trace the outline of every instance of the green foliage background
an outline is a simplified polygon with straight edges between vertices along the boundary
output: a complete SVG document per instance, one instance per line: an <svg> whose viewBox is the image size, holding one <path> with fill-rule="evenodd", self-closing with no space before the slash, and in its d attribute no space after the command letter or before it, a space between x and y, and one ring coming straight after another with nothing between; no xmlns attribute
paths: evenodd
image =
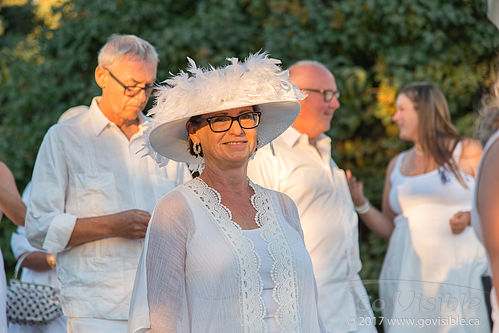
<svg viewBox="0 0 499 333"><path fill-rule="evenodd" d="M0 2L0 103L0 159L4 160L14 173L20 189L29 181L38 148L45 132L64 110L72 106L89 103L99 90L93 78L98 50L112 33L130 33L138 35L154 44L160 55L158 78L162 79L186 67L186 56L192 57L201 65L223 65L226 57L244 57L261 49L282 60L284 68L301 59L314 59L322 62L333 71L342 94L342 107L335 114L330 135L334 140L334 156L340 166L350 169L364 181L367 195L379 207L386 165L391 158L408 146L397 139L397 131L391 120L395 91L413 79L435 82L447 97L454 122L465 136L471 134L473 121L481 96L496 77L499 32L486 18L486 1L480 0L243 0L172 0L154 1L132 0L82 0L60 1L52 13L41 17L30 2L15 6ZM361 251L363 262L362 278L377 279L387 244L361 226ZM4 219L0 227L0 243L9 273L14 262L9 247L9 237L14 227Z"/></svg>

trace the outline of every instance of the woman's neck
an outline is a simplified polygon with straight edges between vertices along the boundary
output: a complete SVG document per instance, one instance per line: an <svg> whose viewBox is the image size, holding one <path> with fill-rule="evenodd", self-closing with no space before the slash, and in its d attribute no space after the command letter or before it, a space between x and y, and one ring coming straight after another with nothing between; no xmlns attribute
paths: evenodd
<svg viewBox="0 0 499 333"><path fill-rule="evenodd" d="M238 167L226 169L222 169L212 165L206 164L203 171L199 177L208 185L212 187L220 192L226 192L227 190L241 193L249 189L249 183L247 175L247 164L243 167Z"/></svg>
<svg viewBox="0 0 499 333"><path fill-rule="evenodd" d="M402 173L407 176L412 176L421 174L426 173L433 170L439 166L435 162L430 152L424 150L422 145L418 142L414 141L413 147L410 151L402 166Z"/></svg>
<svg viewBox="0 0 499 333"><path fill-rule="evenodd" d="M417 155L424 155L425 153L422 146L419 142L414 142L414 150Z"/></svg>
<svg viewBox="0 0 499 333"><path fill-rule="evenodd" d="M200 177L206 184L217 191L221 195L221 202L231 213L232 221L244 230L259 228L255 218L257 212L252 202L252 197L255 193L249 182L247 175L247 162L242 166L235 166L231 168L225 168L221 169L219 165L207 163L206 167ZM219 167L212 167L214 165Z"/></svg>

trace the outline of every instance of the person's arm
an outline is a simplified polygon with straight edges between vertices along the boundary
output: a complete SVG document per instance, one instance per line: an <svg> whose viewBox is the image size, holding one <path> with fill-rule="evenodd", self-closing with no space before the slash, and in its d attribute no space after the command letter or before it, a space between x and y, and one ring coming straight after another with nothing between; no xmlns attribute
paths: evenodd
<svg viewBox="0 0 499 333"><path fill-rule="evenodd" d="M490 148L484 157L478 181L476 185L477 207L483 232L484 242L488 255L492 271L492 280L497 296L499 288L499 203L499 177L497 177L497 170L499 170L499 141L496 141Z"/></svg>
<svg viewBox="0 0 499 333"><path fill-rule="evenodd" d="M39 271L44 271L49 270L55 267L55 257L47 252L37 251L37 249L31 246L25 236L25 231L24 227L19 226L16 232L11 233L11 241L10 243L13 254L18 260L24 253L29 253L24 260L21 267L27 268ZM23 201L24 199L25 192L23 193Z"/></svg>
<svg viewBox="0 0 499 333"><path fill-rule="evenodd" d="M25 218L26 212L26 207L22 200L17 188L13 174L3 162L0 162L0 210L13 222L17 225L24 225Z"/></svg>
<svg viewBox="0 0 499 333"><path fill-rule="evenodd" d="M389 164L386 174L383 192L382 205L382 211L379 210L373 206L370 206L368 210L364 213L359 213L359 215L368 228L379 236L387 240L389 239L394 228L394 224L393 220L396 215L391 208L389 202L389 195L391 188L390 176L395 166L398 157L394 157ZM363 192L363 183L359 181L351 174L350 170L347 170L346 172L351 196L355 206L363 206L367 201Z"/></svg>
<svg viewBox="0 0 499 333"><path fill-rule="evenodd" d="M133 209L113 214L102 216L83 218L77 218L67 246L70 246L101 239L109 237L120 237L132 239L139 239L144 238L147 230L147 226L150 219L150 214L145 211L137 209Z"/></svg>
<svg viewBox="0 0 499 333"><path fill-rule="evenodd" d="M474 140L468 139L463 139L461 156L459 163L459 169L471 176L476 177L476 174L482 153L482 148L479 142ZM471 216L470 211L459 211L454 214L449 221L450 226L452 234L459 234L464 231L467 227L471 225Z"/></svg>
<svg viewBox="0 0 499 333"><path fill-rule="evenodd" d="M82 218L77 218L74 228L67 246L71 246L112 236L133 239L137 239L144 238L146 233L147 227L150 217L150 213L140 210L135 209L105 216ZM36 270L47 270L55 267L53 255L45 252L37 251L33 251L23 262L22 267L25 267Z"/></svg>
<svg viewBox="0 0 499 333"><path fill-rule="evenodd" d="M187 254L188 226L193 224L194 219L183 196L177 192L172 192L158 201L153 213L136 276L130 304L128 332L188 332L190 327L187 301L186 284L185 259Z"/></svg>
<svg viewBox="0 0 499 333"><path fill-rule="evenodd" d="M39 251L34 251L29 253L22 262L21 267L30 269L38 271L45 271L50 270L55 268L55 257L51 254L45 252Z"/></svg>

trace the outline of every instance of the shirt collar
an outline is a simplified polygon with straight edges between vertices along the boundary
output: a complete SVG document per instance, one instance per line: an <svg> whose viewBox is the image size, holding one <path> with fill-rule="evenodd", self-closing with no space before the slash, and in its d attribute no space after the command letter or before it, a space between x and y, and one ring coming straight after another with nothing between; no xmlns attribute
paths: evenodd
<svg viewBox="0 0 499 333"><path fill-rule="evenodd" d="M108 126L111 126L112 122L105 116L99 107L98 103L101 97L95 97L92 101L89 111L92 120L93 130L95 136L99 136ZM139 131L133 136L137 135L142 134L144 130L144 125L150 121L149 117L144 116L141 111L139 115L140 122Z"/></svg>
<svg viewBox="0 0 499 333"><path fill-rule="evenodd" d="M309 141L308 135L298 132L294 127L290 127L278 138L291 148L293 148L299 145L304 146L312 146ZM331 158L331 145L332 141L330 137L324 134L323 134L316 140L316 148L319 154L324 161L329 161Z"/></svg>
<svg viewBox="0 0 499 333"><path fill-rule="evenodd" d="M293 147L300 139L300 137L305 136L308 141L308 137L306 135L302 134L292 127L289 127L286 131L282 133L280 137L289 147Z"/></svg>
<svg viewBox="0 0 499 333"><path fill-rule="evenodd" d="M291 147L296 146L299 142L303 142L309 144L309 137L305 134L298 132L294 127L290 127L279 137L287 144ZM321 148L326 147L331 147L331 138L323 133L317 140L317 147Z"/></svg>
<svg viewBox="0 0 499 333"><path fill-rule="evenodd" d="M89 115L90 115L93 128L93 132L95 136L99 136L106 127L110 125L111 121L103 114L98 105L98 101L100 100L100 97L95 97L92 101L92 102L89 109Z"/></svg>
<svg viewBox="0 0 499 333"><path fill-rule="evenodd" d="M324 134L322 134L318 139L316 144L319 150L327 152L328 155L331 155L331 149L332 139L328 136Z"/></svg>
<svg viewBox="0 0 499 333"><path fill-rule="evenodd" d="M143 133L148 127L150 123L151 119L151 118L146 116L141 112L139 115L140 123L138 132L133 136L138 136L143 134Z"/></svg>

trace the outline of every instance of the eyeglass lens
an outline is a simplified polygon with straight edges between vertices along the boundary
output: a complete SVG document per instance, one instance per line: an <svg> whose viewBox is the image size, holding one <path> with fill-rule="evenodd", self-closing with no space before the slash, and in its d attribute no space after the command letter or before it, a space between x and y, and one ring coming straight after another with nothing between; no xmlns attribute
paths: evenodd
<svg viewBox="0 0 499 333"><path fill-rule="evenodd" d="M234 120L237 120L241 128L246 129L251 129L257 127L259 123L260 118L260 114L257 112L249 112L240 115L236 117L226 116L217 116L211 117L206 119L208 122L212 131L217 132L221 132L228 131L231 127Z"/></svg>
<svg viewBox="0 0 499 333"><path fill-rule="evenodd" d="M150 94L154 88L154 85L146 85L145 87L133 86L127 86L123 83L109 70L105 68L104 68L117 83L121 85L124 89L124 94L129 97L133 97L140 93L142 89L143 90L145 91L146 96L150 95Z"/></svg>
<svg viewBox="0 0 499 333"><path fill-rule="evenodd" d="M329 89L325 90L321 89L312 89L306 88L302 90L309 91L323 94L324 102L329 103L333 98L334 97L338 100L340 96L340 92L338 91L334 91Z"/></svg>
<svg viewBox="0 0 499 333"><path fill-rule="evenodd" d="M324 93L324 101L326 102L330 102L333 98L334 97L338 99L340 97L340 93L338 91L328 90L324 90L323 95Z"/></svg>
<svg viewBox="0 0 499 333"><path fill-rule="evenodd" d="M142 91L140 90L145 90L145 94L148 95L152 92L153 88L153 86L140 87L136 86L127 86L125 89L125 95L132 97L140 93Z"/></svg>

